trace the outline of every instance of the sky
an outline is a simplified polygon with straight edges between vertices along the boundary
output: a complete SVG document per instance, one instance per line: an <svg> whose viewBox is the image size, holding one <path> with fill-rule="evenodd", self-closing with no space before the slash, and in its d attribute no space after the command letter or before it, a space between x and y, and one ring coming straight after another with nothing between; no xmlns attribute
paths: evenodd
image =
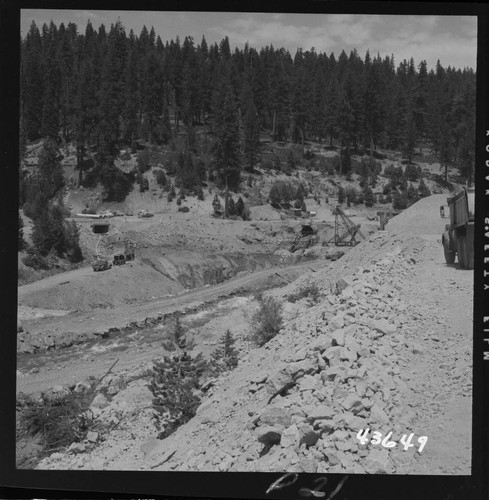
<svg viewBox="0 0 489 500"><path fill-rule="evenodd" d="M363 59L368 48L371 57L379 53L382 57L393 54L396 65L404 59L414 58L415 63L426 60L429 68L434 68L438 59L444 67L451 66L457 68L470 67L476 69L477 35L477 17L471 16L326 14L252 13L212 12L178 12L122 11L23 9L21 13L21 32L24 37L34 19L39 28L52 20L56 24L72 22L76 24L79 32L84 33L88 19L96 29L103 23L107 29L119 18L127 33L132 29L138 37L144 24L149 29L153 27L164 43L179 36L181 41L187 36L192 36L197 45L204 35L209 45L228 36L232 51L236 46L243 49L245 42L257 49L271 44L276 48L285 47L293 57L297 49L309 50L314 47L315 51L339 56L343 49L348 54L355 48Z"/></svg>

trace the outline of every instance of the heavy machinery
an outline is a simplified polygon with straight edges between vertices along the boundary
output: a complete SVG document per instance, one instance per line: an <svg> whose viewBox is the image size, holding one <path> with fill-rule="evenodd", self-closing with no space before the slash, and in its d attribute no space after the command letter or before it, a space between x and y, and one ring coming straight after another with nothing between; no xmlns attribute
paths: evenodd
<svg viewBox="0 0 489 500"><path fill-rule="evenodd" d="M117 254L119 255L114 255L113 260L113 265L121 265L125 264L126 260L126 256L122 254Z"/></svg>
<svg viewBox="0 0 489 500"><path fill-rule="evenodd" d="M111 268L113 266L112 265L108 260L104 259L97 259L92 265L93 270L96 271L103 271Z"/></svg>
<svg viewBox="0 0 489 500"><path fill-rule="evenodd" d="M475 202L475 189L472 187L464 187L463 190L452 197L447 199L448 208L450 215L450 224L445 225L445 230L442 236L442 242L444 249L445 259L448 264L453 264L457 255L460 267L467 269L474 269L474 224ZM441 206L440 211L441 217L446 217L445 206Z"/></svg>
<svg viewBox="0 0 489 500"><path fill-rule="evenodd" d="M354 246L360 242L356 240L357 235L365 239L365 238L360 229L360 225L354 224L348 216L343 211L340 206L337 206L334 211L335 219L335 233L333 238L327 243L333 243L337 246Z"/></svg>
<svg viewBox="0 0 489 500"><path fill-rule="evenodd" d="M294 252L299 249L306 249L310 247L315 245L318 241L318 237L317 235L318 229L312 227L310 223L301 226L301 230L296 235L292 244L290 248L290 252Z"/></svg>

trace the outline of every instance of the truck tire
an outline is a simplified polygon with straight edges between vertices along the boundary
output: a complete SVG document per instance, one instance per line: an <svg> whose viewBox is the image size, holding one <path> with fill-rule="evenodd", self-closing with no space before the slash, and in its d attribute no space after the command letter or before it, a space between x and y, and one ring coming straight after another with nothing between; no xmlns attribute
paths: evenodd
<svg viewBox="0 0 489 500"><path fill-rule="evenodd" d="M470 247L471 243L468 237L464 237L464 247L465 265L465 269L469 270L474 269L474 250L473 245L471 246Z"/></svg>
<svg viewBox="0 0 489 500"><path fill-rule="evenodd" d="M460 235L458 241L458 245L457 249L458 257L459 266L465 269L466 267L466 236L464 235Z"/></svg>
<svg viewBox="0 0 489 500"><path fill-rule="evenodd" d="M444 244L444 252L446 263L450 265L453 264L454 264L455 260L456 253L452 251L450 251Z"/></svg>

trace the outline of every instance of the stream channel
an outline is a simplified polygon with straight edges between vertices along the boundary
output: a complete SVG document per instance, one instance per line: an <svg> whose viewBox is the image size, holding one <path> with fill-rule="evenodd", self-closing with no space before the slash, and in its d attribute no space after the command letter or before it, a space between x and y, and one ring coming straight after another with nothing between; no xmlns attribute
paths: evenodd
<svg viewBox="0 0 489 500"><path fill-rule="evenodd" d="M17 370L25 373L29 372L34 373L40 368L55 369L83 360L90 362L103 357L117 358L117 354L129 350L139 351L148 350L153 352L155 357L169 352L162 345L175 325L175 315L164 319L158 323L144 328L125 329L95 340L62 348L30 354L19 354L17 360ZM202 352L209 350L208 344L213 346L211 350L215 349L219 338L223 332L216 331L213 339L208 336L199 339L199 329L207 325L210 321L230 315L253 301L252 296L234 296L209 305L200 311L179 316L184 333L191 332L190 337L194 339L196 344Z"/></svg>

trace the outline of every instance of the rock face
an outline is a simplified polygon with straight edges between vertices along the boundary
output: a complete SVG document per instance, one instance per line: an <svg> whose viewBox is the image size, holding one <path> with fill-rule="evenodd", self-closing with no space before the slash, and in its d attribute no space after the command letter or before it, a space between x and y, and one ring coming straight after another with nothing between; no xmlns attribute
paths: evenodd
<svg viewBox="0 0 489 500"><path fill-rule="evenodd" d="M420 326L442 318L440 312L424 319L427 309L419 312L419 305L413 306L404 297L399 278L410 280L418 265L411 258L426 242L419 240L410 247L401 239L392 241L380 233L366 242L375 248L375 257L386 244L382 257L362 268L355 267L352 256L349 267L341 268L331 283L329 270L316 274L317 285L322 285L322 299L314 306L291 304L281 333L260 349L249 350L236 369L209 388L195 417L158 445L134 459L134 464L142 469L201 471L348 473L409 473L405 468L414 461L414 453L404 452L399 443L403 433L426 431L415 428L417 408L405 402L422 391L419 378L415 381L410 371L413 361L424 350L419 345ZM390 431L397 446L391 449L371 442L375 430L384 438ZM466 380L466 366L460 361L450 371L450 376L456 381ZM356 435L368 429L368 438L363 445ZM359 246L350 252L356 252L360 263L363 250ZM94 403L101 409L108 402L101 400ZM122 463L113 459L111 467L117 468ZM114 398L124 397L122 387ZM349 253L340 262L348 262ZM145 441L152 439L147 431ZM470 390L462 383L464 392Z"/></svg>

